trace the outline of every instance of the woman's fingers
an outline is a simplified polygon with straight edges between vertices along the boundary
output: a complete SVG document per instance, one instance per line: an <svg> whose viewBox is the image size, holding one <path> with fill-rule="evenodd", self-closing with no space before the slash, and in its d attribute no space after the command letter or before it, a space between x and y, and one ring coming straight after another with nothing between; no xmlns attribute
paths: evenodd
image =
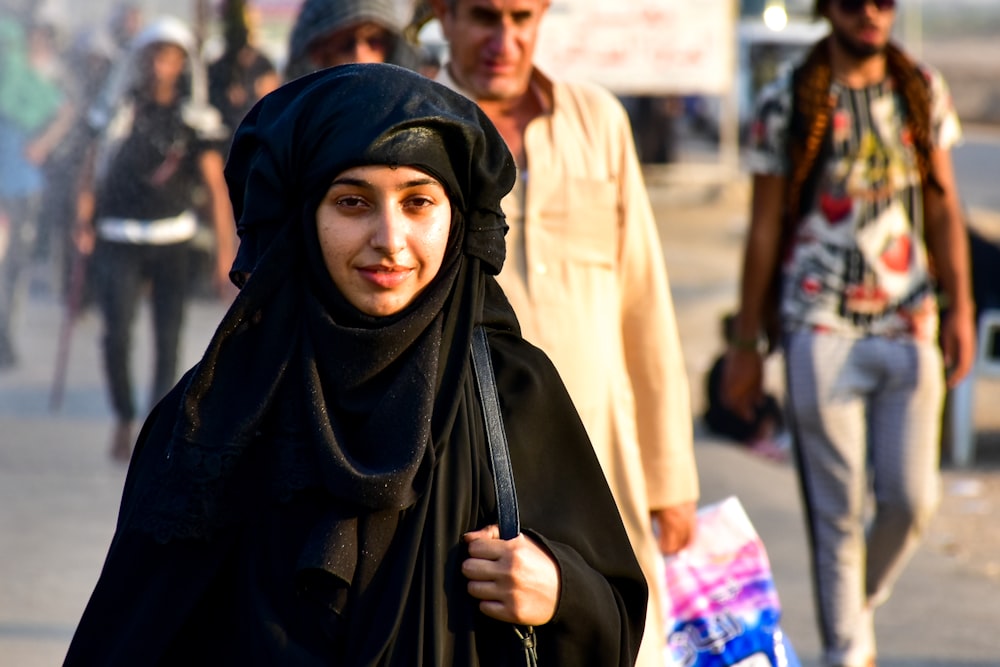
<svg viewBox="0 0 1000 667"><path fill-rule="evenodd" d="M499 528L497 524L490 524L478 530L467 533L464 536L466 543L470 543L480 540L499 540Z"/></svg>
<svg viewBox="0 0 1000 667"><path fill-rule="evenodd" d="M500 540L496 525L466 534L470 556L462 563L462 572L468 578L468 593L480 601L480 609L486 615L501 621L532 625L540 625L550 621L555 612L560 590L560 575L555 561L548 552L528 537L521 535L511 540Z"/></svg>
<svg viewBox="0 0 1000 667"><path fill-rule="evenodd" d="M464 535L470 557L463 562L462 569L464 575L471 580L478 581L492 581L501 577L511 569L509 563L503 562L505 558L510 559L511 545L504 541L499 539L499 530L497 525L493 524Z"/></svg>

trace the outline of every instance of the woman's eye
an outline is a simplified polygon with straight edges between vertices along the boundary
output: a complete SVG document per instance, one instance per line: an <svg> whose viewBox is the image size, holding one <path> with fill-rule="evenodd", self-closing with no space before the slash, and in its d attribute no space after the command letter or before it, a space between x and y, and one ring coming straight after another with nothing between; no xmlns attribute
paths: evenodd
<svg viewBox="0 0 1000 667"><path fill-rule="evenodd" d="M366 203L364 199L360 197L351 195L339 197L336 201L337 206L345 208L358 208L363 207Z"/></svg>
<svg viewBox="0 0 1000 667"><path fill-rule="evenodd" d="M424 196L413 196L406 201L408 205L415 208L426 208L434 205L434 201L432 198Z"/></svg>

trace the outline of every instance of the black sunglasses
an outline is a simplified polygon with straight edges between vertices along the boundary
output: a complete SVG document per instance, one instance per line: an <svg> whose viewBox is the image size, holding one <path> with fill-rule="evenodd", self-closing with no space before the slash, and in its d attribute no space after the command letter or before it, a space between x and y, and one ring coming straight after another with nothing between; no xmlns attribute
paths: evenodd
<svg viewBox="0 0 1000 667"><path fill-rule="evenodd" d="M863 11L868 2L872 2L878 10L883 11L894 9L896 5L896 0L838 0L838 4L840 8L844 13L855 14Z"/></svg>

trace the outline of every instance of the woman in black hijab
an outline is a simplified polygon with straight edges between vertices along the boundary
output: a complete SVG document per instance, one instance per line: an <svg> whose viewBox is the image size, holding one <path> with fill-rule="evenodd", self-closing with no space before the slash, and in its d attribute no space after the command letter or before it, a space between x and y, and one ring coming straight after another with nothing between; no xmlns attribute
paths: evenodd
<svg viewBox="0 0 1000 667"><path fill-rule="evenodd" d="M643 626L646 588L606 482L568 395L547 357L522 339L513 313L493 278L503 263L505 225L499 202L515 178L513 161L497 131L472 102L412 72L390 65L348 65L299 78L267 96L250 112L236 134L226 172L242 243L232 276L242 289L201 359L152 413L140 434L125 486L117 529L101 576L69 649L66 665L513 665L525 662L510 622L534 624L540 665L632 665ZM525 532L507 543L497 539L496 499L482 411L469 358L473 327L486 329Z"/></svg>

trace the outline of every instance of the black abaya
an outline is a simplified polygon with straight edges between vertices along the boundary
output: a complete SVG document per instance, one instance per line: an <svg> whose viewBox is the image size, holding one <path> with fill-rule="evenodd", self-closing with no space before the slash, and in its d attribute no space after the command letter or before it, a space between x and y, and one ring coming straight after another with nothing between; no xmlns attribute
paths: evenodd
<svg viewBox="0 0 1000 667"><path fill-rule="evenodd" d="M413 570L401 570L393 561L396 544L382 563L358 563L375 590L355 596L368 599L366 617L342 619L322 604L322 592L312 596L295 584L296 559L313 526L322 519L322 501L306 491L283 503L243 508L244 520L209 540L174 540L162 545L140 531L118 530L102 575L74 639L66 665L424 665L506 665L518 649L512 627L480 615L458 568L464 553L460 535L494 521L493 490L486 450L465 446L466 434L454 433L421 500L398 517L400 533L421 524L422 534L404 547L415 550ZM537 629L540 664L606 667L631 664L642 633L646 588L595 455L562 384L546 356L511 332L493 332L490 343L508 437L524 531L542 543L557 560L561 576L561 592L556 614L550 623ZM157 436L177 408L178 390L160 405L140 441L121 509L127 518L140 486L155 483L153 465L166 439ZM239 483L249 489L267 486L268 461L263 455L250 463ZM470 497L454 497L453 477L475 477ZM369 655L367 650L389 626L393 632L381 655ZM469 414L455 422L481 429L478 415ZM402 596L384 591L395 586L406 590ZM392 602L386 608L377 598Z"/></svg>

